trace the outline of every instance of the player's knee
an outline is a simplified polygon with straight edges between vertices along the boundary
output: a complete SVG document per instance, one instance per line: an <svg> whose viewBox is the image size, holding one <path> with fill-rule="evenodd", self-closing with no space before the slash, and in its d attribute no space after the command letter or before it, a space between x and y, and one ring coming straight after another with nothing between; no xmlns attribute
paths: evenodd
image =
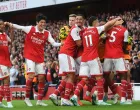
<svg viewBox="0 0 140 110"><path fill-rule="evenodd" d="M95 76L96 80L104 79L103 78L103 76L101 75L97 75L99 76Z"/></svg>
<svg viewBox="0 0 140 110"><path fill-rule="evenodd" d="M4 84L8 84L9 86L10 82L10 77L9 76L4 79Z"/></svg>
<svg viewBox="0 0 140 110"><path fill-rule="evenodd" d="M35 74L28 74L28 78L33 79L35 76Z"/></svg>

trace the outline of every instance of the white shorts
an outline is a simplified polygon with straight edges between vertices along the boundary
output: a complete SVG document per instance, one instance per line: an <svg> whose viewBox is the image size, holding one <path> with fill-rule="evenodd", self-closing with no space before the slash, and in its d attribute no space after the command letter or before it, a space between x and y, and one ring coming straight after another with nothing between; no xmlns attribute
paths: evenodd
<svg viewBox="0 0 140 110"><path fill-rule="evenodd" d="M62 76L66 75L68 72L75 72L75 61L71 56L64 54L59 54L58 58L59 60L59 75Z"/></svg>
<svg viewBox="0 0 140 110"><path fill-rule="evenodd" d="M105 57L104 62L103 69L104 73L109 73L114 70L112 70L113 66L116 72L121 72L119 73L123 72L121 73L127 72L127 70L125 62L123 58L112 59L106 58Z"/></svg>
<svg viewBox="0 0 140 110"><path fill-rule="evenodd" d="M96 75L102 75L103 73L102 66L100 62L99 58L96 58L96 59L86 62L81 62L79 76L82 77L88 77Z"/></svg>
<svg viewBox="0 0 140 110"><path fill-rule="evenodd" d="M26 58L26 62L27 70L26 69L27 74L31 72L35 73L35 75L41 74L45 74L45 67L44 63L37 63L31 60L27 59Z"/></svg>
<svg viewBox="0 0 140 110"><path fill-rule="evenodd" d="M6 77L9 76L9 67L2 65L0 65L0 80L1 80Z"/></svg>
<svg viewBox="0 0 140 110"><path fill-rule="evenodd" d="M77 75L79 75L80 66L81 62L81 56L77 58L76 57L75 62L76 74Z"/></svg>

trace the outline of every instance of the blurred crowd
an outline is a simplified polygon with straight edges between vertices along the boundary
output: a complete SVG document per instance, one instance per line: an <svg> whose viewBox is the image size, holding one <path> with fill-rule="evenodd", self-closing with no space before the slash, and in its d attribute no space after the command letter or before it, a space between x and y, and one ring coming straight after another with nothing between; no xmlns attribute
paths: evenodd
<svg viewBox="0 0 140 110"><path fill-rule="evenodd" d="M131 35L133 39L132 43L132 47L130 51L131 58L130 62L131 68L131 79L135 82L136 82L140 83L140 60L140 14L139 10L136 10L132 11L124 11L123 13L119 13L115 14L115 16L119 16L123 18L125 20L127 29L128 29L130 37ZM23 52L24 44L25 33L19 30L16 30L14 29L13 33L9 33L13 35L13 39L12 43L10 47L11 57L11 59L13 66L11 69L10 74L11 79L11 84L15 85L16 84L21 85L26 83L24 75L26 74L25 58L24 60L23 56ZM46 43L46 46L44 51L45 53L45 60L44 64L46 69L46 79L49 83L53 84L57 84L59 82L58 73L58 54L59 48L57 47L52 47L50 44ZM68 20L62 20L58 21L49 21L47 24L47 31L48 29L51 33L56 42L60 42L58 38L59 34L59 31L61 27L68 24ZM100 21L101 20L105 20L111 16L113 15L109 14L102 13L97 15ZM12 78L13 75L16 78Z"/></svg>

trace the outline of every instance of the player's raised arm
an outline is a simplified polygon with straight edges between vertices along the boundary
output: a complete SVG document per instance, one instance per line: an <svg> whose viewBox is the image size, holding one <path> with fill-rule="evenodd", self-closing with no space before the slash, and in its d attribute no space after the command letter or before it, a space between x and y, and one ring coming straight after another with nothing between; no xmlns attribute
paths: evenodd
<svg viewBox="0 0 140 110"><path fill-rule="evenodd" d="M55 41L52 37L49 31L48 42L52 43L50 44L54 46L54 47L58 47L62 45L62 43L59 43L55 42Z"/></svg>
<svg viewBox="0 0 140 110"><path fill-rule="evenodd" d="M109 30L112 26L122 24L123 22L123 20L119 17L117 18L116 18L112 20L107 22L104 26L104 31L105 31Z"/></svg>
<svg viewBox="0 0 140 110"><path fill-rule="evenodd" d="M19 29L23 31L28 34L30 31L32 26L23 26L15 24L13 24L9 22L5 22L5 25L7 25L16 29Z"/></svg>

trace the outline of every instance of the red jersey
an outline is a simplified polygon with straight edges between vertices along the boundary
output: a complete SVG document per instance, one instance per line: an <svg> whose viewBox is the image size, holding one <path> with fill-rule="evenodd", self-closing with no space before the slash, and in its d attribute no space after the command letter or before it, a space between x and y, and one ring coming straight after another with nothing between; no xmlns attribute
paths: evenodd
<svg viewBox="0 0 140 110"><path fill-rule="evenodd" d="M44 61L44 49L47 39L48 41L49 32L46 30L45 29L43 33L40 33L35 31L35 27L31 27L31 30L30 31L26 36L24 50L24 57L38 63L43 63Z"/></svg>
<svg viewBox="0 0 140 110"><path fill-rule="evenodd" d="M80 40L81 39L79 34L80 30L80 28L76 26L73 26L70 31L69 34L66 39L64 44L60 49L59 55L60 54L64 54L68 55L72 57L74 57L77 50L77 46L75 41L78 40Z"/></svg>
<svg viewBox="0 0 140 110"><path fill-rule="evenodd" d="M9 66L11 66L10 57L8 45L8 38L7 40L8 36L4 33L0 33L0 65Z"/></svg>
<svg viewBox="0 0 140 110"><path fill-rule="evenodd" d="M123 57L124 53L123 52L123 43L128 41L128 33L127 29L122 26L116 26L114 27L107 32L107 37L105 47L105 51L104 58L119 58Z"/></svg>
<svg viewBox="0 0 140 110"><path fill-rule="evenodd" d="M85 62L86 62L94 59L98 57L98 46L100 34L103 30L104 32L104 26L100 26L100 27L95 28L97 27L92 27L84 29L84 31L82 37L83 44L84 50L82 56L82 60L80 61Z"/></svg>

